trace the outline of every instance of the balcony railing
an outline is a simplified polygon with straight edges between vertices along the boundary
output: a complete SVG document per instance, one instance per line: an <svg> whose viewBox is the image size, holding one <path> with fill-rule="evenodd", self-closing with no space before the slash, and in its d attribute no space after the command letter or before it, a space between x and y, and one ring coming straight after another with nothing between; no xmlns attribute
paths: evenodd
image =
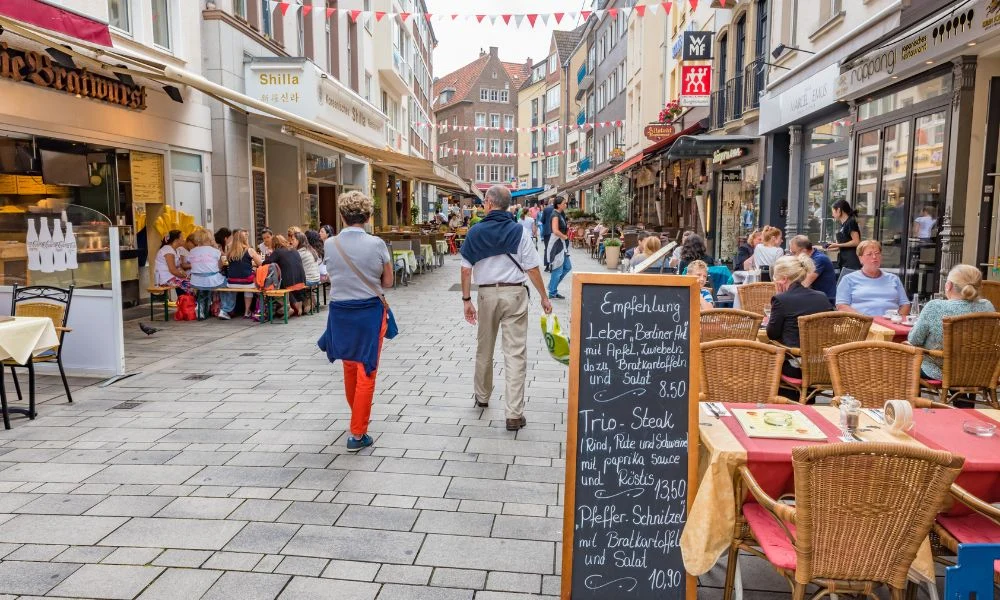
<svg viewBox="0 0 1000 600"><path fill-rule="evenodd" d="M395 48L393 51L393 65L394 69L407 85L411 85L411 77L412 77L410 65L405 61L400 53Z"/></svg>
<svg viewBox="0 0 1000 600"><path fill-rule="evenodd" d="M711 105L710 125L712 129L721 129L725 123L726 104L725 99L725 90L719 90L711 93Z"/></svg>
<svg viewBox="0 0 1000 600"><path fill-rule="evenodd" d="M760 94L763 90L766 82L766 63L764 57L758 57L756 60L747 65L744 71L744 96L743 105L746 110L753 110L759 108Z"/></svg>
<svg viewBox="0 0 1000 600"><path fill-rule="evenodd" d="M580 110L577 116L577 125L582 127L587 121L587 116L585 110Z"/></svg>
<svg viewBox="0 0 1000 600"><path fill-rule="evenodd" d="M743 82L745 81L742 73L726 81L725 89L726 121L732 121L741 118L744 110L743 105L744 95Z"/></svg>

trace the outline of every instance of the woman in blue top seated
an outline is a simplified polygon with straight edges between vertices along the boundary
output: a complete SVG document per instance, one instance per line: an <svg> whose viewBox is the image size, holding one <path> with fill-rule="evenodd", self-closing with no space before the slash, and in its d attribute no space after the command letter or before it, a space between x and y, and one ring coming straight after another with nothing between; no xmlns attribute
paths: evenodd
<svg viewBox="0 0 1000 600"><path fill-rule="evenodd" d="M903 317L910 312L910 304L905 288L897 276L881 270L882 253L881 244L874 240L866 240L857 245L857 253L863 268L843 276L837 287L836 302L837 310L858 313L869 316L884 316L888 311L895 310Z"/></svg>

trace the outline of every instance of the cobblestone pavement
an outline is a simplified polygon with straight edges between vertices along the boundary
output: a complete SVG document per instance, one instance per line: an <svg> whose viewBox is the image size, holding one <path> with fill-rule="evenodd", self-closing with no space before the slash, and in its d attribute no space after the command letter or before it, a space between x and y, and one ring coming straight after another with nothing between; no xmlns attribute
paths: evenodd
<svg viewBox="0 0 1000 600"><path fill-rule="evenodd" d="M134 321L126 323L127 368L139 374L103 388L91 381L75 380L74 405L67 404L55 379L42 377L40 416L33 422L15 416L13 429L0 434L0 596L99 598L418 600L520 600L559 596L567 369L548 357L539 331L537 294L532 301L526 428L514 434L505 431L500 382L489 409L472 408L474 329L461 319L457 258L448 257L444 268L416 277L411 285L389 292L402 334L384 347L371 426L376 445L354 456L345 452L345 432L349 418L339 365L331 365L315 346L327 314L294 319L287 325L256 325L242 320L154 324L162 330L147 338ZM768 569L745 563L746 598L782 597L786 588ZM719 598L723 569L719 566L703 579L702 598ZM558 301L556 312L568 326L569 301ZM573 258L581 269L604 270L581 255Z"/></svg>

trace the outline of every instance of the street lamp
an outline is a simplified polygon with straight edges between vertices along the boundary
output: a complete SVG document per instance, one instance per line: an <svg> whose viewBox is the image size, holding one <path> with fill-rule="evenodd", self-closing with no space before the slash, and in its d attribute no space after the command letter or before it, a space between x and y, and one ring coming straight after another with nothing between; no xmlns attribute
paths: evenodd
<svg viewBox="0 0 1000 600"><path fill-rule="evenodd" d="M779 43L772 52L773 59L778 59L781 54L786 50L804 52L810 54L816 54L816 52L803 49L787 45L783 43Z"/></svg>

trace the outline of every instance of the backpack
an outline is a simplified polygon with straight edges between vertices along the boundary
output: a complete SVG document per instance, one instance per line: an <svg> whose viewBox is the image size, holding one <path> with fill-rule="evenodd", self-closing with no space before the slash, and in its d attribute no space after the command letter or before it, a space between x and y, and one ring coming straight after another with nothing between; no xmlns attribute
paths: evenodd
<svg viewBox="0 0 1000 600"><path fill-rule="evenodd" d="M184 294L178 296L176 310L174 314L174 319L177 321L192 321L196 320L195 301L194 297L188 294Z"/></svg>
<svg viewBox="0 0 1000 600"><path fill-rule="evenodd" d="M277 264L271 263L262 265L256 269L255 274L254 282L258 290L265 291L280 289L281 275L280 269Z"/></svg>

